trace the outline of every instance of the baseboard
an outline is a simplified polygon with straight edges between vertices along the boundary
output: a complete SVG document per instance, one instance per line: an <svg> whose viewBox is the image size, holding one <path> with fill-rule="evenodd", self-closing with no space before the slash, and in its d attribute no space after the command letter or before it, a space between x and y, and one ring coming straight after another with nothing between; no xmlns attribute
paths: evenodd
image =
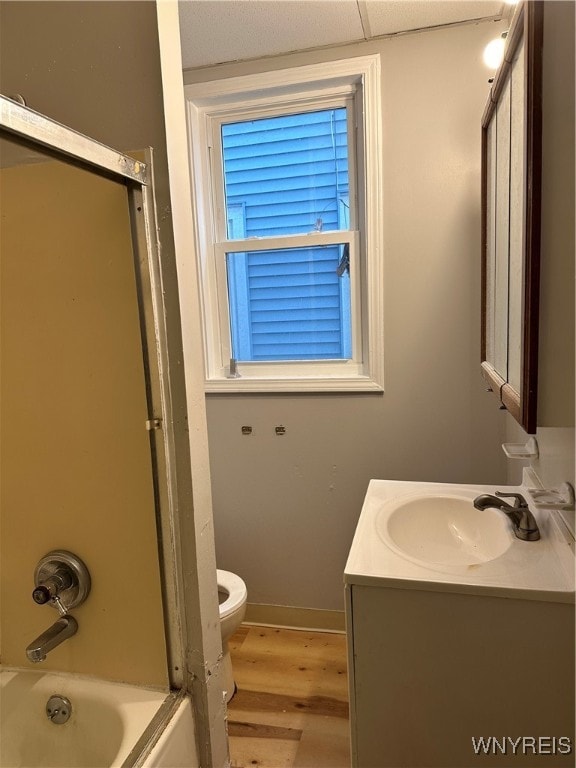
<svg viewBox="0 0 576 768"><path fill-rule="evenodd" d="M254 604L248 603L244 623L277 627L343 633L345 632L345 611L328 610L263 604Z"/></svg>

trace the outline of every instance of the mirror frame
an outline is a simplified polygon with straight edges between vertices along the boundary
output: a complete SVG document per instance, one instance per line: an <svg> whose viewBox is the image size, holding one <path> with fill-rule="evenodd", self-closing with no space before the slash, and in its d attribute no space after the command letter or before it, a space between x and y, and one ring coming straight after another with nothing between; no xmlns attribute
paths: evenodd
<svg viewBox="0 0 576 768"><path fill-rule="evenodd" d="M543 0L520 0L513 17L507 36L503 61L494 78L482 119L481 214L482 229L481 250L482 257L481 296L481 371L491 390L498 394L501 404L528 433L535 434L537 423L539 307L540 271L542 144L542 62L543 32ZM522 270L523 277L522 307L520 392L516 391L506 378L487 359L488 295L488 262L487 258L488 240L487 226L488 216L488 130L495 115L498 103L511 72L516 52L524 39L525 161L524 170Z"/></svg>

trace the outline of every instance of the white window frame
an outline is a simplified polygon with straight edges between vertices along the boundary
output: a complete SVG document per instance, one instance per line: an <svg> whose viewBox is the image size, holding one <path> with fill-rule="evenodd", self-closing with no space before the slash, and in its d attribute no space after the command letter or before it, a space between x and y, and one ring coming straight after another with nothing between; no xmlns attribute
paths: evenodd
<svg viewBox="0 0 576 768"><path fill-rule="evenodd" d="M383 391L383 327L382 134L381 121L380 58L375 55L188 85L184 87L189 131L189 148L197 230L196 234L203 308L207 392L282 392ZM226 241L223 197L212 180L215 176L221 179L221 158L215 150L214 132L224 122L234 122L258 109L258 116L325 108L349 102L353 97L356 120L349 121L349 132L358 129L355 139L358 154L351 163L350 195L356 195L359 222L351 221L351 230L238 241ZM237 376L230 376L230 335L225 260L225 252L343 243L349 241L351 250L351 294L354 360L237 362Z"/></svg>

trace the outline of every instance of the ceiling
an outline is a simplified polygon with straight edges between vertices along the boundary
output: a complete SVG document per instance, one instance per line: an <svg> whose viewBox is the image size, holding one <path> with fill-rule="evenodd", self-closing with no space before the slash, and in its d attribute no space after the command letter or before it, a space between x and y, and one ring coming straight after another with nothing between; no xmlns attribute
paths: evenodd
<svg viewBox="0 0 576 768"><path fill-rule="evenodd" d="M183 68L188 69L297 51L364 40L405 32L481 19L500 18L508 13L509 6L502 1L484 0L179 0Z"/></svg>

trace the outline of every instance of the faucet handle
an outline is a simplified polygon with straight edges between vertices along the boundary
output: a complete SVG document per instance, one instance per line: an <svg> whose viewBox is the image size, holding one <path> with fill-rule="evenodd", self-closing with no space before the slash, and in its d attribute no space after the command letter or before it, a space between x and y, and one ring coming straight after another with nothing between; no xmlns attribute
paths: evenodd
<svg viewBox="0 0 576 768"><path fill-rule="evenodd" d="M86 598L90 590L91 582L89 573L85 565L76 555L64 550L55 550L44 556L37 565L34 575L35 587L32 593L32 597L35 603L42 605L47 603L58 610L61 616L66 616L69 610L81 604Z"/></svg>
<svg viewBox="0 0 576 768"><path fill-rule="evenodd" d="M48 603L51 603L53 607L56 607L61 616L68 616L68 609L63 603L58 593L52 595L50 589L43 584L42 584L33 589L32 597L35 603L41 605Z"/></svg>
<svg viewBox="0 0 576 768"><path fill-rule="evenodd" d="M495 491L495 495L501 498L514 498L514 507L521 508L528 508L528 503L524 497L524 496L518 493L508 493L497 491Z"/></svg>
<svg viewBox="0 0 576 768"><path fill-rule="evenodd" d="M42 584L34 588L32 593L32 597L35 603L42 605L49 602L52 598L49 588Z"/></svg>
<svg viewBox="0 0 576 768"><path fill-rule="evenodd" d="M73 588L77 579L70 566L63 562L51 561L51 567L43 571L40 578L36 581L36 585L32 595L34 602L41 605L56 599L66 590Z"/></svg>

